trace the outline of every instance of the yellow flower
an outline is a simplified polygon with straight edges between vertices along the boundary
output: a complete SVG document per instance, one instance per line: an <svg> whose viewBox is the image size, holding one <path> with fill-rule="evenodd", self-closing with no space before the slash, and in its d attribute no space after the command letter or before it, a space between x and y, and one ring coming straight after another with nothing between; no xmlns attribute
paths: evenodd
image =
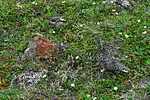
<svg viewBox="0 0 150 100"><path fill-rule="evenodd" d="M97 3L94 2L91 4L95 5Z"/></svg>
<svg viewBox="0 0 150 100"><path fill-rule="evenodd" d="M90 97L90 94L86 94L87 97Z"/></svg>

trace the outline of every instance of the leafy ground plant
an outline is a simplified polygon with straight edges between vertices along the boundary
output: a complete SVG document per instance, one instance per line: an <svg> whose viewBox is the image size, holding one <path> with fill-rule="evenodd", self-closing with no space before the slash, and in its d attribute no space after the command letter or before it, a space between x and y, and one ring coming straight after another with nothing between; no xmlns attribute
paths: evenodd
<svg viewBox="0 0 150 100"><path fill-rule="evenodd" d="M130 94L131 90L133 91L142 86L136 85L139 83L145 82L149 83L150 62L149 57L150 53L149 51L150 47L149 45L150 23L149 17L150 15L150 1L148 0L143 1L139 0L132 2L129 0L130 3L134 5L130 10L123 7L114 5L115 4L111 1L107 4L102 0L53 0L1 0L0 3L0 89L5 89L0 91L0 97L4 100L9 98L13 99L12 95L25 95L25 99L32 99L36 96L41 99L73 99L86 100L90 99L97 100L108 100L121 99L123 94ZM38 72L44 69L47 69L49 65L38 60L34 61L27 61L19 62L25 51L28 45L29 41L38 35L43 37L48 40L54 41L58 43L67 45L67 51L63 52L57 59L57 65L53 71L55 78L51 79L47 75L40 81L32 86L25 86L25 90L19 90L11 87L12 80L16 76L22 73L27 69L31 69L33 71ZM98 44L96 42L95 37L100 37L105 48L121 60L124 65L132 70L131 72L127 74L122 72L118 73L106 72L101 74L101 69L95 66L97 62L96 57ZM63 24L55 25L51 25L53 17L61 18L66 20ZM144 88L147 92L140 91L138 97L140 98L144 95L149 96L149 85L144 86ZM38 93L34 92L38 90Z"/></svg>

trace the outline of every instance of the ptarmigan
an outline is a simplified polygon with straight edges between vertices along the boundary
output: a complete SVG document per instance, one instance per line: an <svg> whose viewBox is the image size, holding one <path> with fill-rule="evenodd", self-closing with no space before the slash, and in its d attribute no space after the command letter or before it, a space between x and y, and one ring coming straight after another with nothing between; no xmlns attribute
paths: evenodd
<svg viewBox="0 0 150 100"><path fill-rule="evenodd" d="M97 54L98 65L104 69L105 70L107 70L113 72L120 72L118 71L129 72L130 70L130 69L124 66L119 60L120 59L115 58L112 54L105 49L104 50L102 43L101 45L101 40L99 39L97 39L98 47L98 54L97 52L98 56Z"/></svg>

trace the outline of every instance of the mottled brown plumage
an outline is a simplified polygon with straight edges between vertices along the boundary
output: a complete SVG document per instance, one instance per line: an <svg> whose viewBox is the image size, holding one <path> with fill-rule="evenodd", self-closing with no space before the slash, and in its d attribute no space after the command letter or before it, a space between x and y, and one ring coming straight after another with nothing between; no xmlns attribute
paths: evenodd
<svg viewBox="0 0 150 100"><path fill-rule="evenodd" d="M112 54L105 49L104 48L102 44L100 39L97 39L98 47L98 51L97 55L98 65L108 71L117 72L121 71L125 72L129 72L130 70L130 69L126 67L121 63L119 59L115 58Z"/></svg>

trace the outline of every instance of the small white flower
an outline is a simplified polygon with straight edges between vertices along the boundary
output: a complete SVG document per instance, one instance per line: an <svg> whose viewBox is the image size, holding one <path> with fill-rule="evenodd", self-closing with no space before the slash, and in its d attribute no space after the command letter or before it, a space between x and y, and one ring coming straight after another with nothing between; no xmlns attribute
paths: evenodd
<svg viewBox="0 0 150 100"><path fill-rule="evenodd" d="M125 37L128 38L130 36L126 34Z"/></svg>
<svg viewBox="0 0 150 100"><path fill-rule="evenodd" d="M103 73L105 70L106 69L102 69L101 72Z"/></svg>
<svg viewBox="0 0 150 100"><path fill-rule="evenodd" d="M62 3L65 3L67 1L62 1Z"/></svg>
<svg viewBox="0 0 150 100"><path fill-rule="evenodd" d="M137 19L137 22L141 22L140 18L138 21Z"/></svg>
<svg viewBox="0 0 150 100"><path fill-rule="evenodd" d="M80 24L80 27L83 27L83 24Z"/></svg>
<svg viewBox="0 0 150 100"><path fill-rule="evenodd" d="M54 33L55 33L55 31L51 32Z"/></svg>
<svg viewBox="0 0 150 100"><path fill-rule="evenodd" d="M111 3L114 3L114 1L111 1Z"/></svg>
<svg viewBox="0 0 150 100"><path fill-rule="evenodd" d="M80 56L76 56L76 59L80 58L78 57Z"/></svg>
<svg viewBox="0 0 150 100"><path fill-rule="evenodd" d="M32 2L32 4L35 4L35 2Z"/></svg>
<svg viewBox="0 0 150 100"><path fill-rule="evenodd" d="M142 34L146 34L147 32L148 31L144 31L143 33L142 31Z"/></svg>
<svg viewBox="0 0 150 100"><path fill-rule="evenodd" d="M36 2L32 2L32 4L37 5L37 3Z"/></svg>
<svg viewBox="0 0 150 100"><path fill-rule="evenodd" d="M18 3L16 6L21 9L22 9L22 6Z"/></svg>
<svg viewBox="0 0 150 100"><path fill-rule="evenodd" d="M59 88L60 92L61 91L65 89Z"/></svg>
<svg viewBox="0 0 150 100"><path fill-rule="evenodd" d="M115 12L117 10L114 9L111 11Z"/></svg>
<svg viewBox="0 0 150 100"><path fill-rule="evenodd" d="M43 78L47 77L46 73L44 76L43 74Z"/></svg>
<svg viewBox="0 0 150 100"><path fill-rule="evenodd" d="M104 4L107 2L103 1L103 5Z"/></svg>
<svg viewBox="0 0 150 100"><path fill-rule="evenodd" d="M98 23L97 21L97 25L100 25L99 21Z"/></svg>
<svg viewBox="0 0 150 100"><path fill-rule="evenodd" d="M121 35L122 35L122 32L117 33Z"/></svg>
<svg viewBox="0 0 150 100"><path fill-rule="evenodd" d="M95 5L97 3L94 2L91 4Z"/></svg>
<svg viewBox="0 0 150 100"><path fill-rule="evenodd" d="M97 98L98 97L94 97L93 100L96 100Z"/></svg>
<svg viewBox="0 0 150 100"><path fill-rule="evenodd" d="M90 95L90 94L86 94L86 95L89 99Z"/></svg>
<svg viewBox="0 0 150 100"><path fill-rule="evenodd" d="M114 14L118 15L120 13L117 12Z"/></svg>
<svg viewBox="0 0 150 100"><path fill-rule="evenodd" d="M147 28L147 26L144 26L144 28Z"/></svg>
<svg viewBox="0 0 150 100"><path fill-rule="evenodd" d="M115 86L114 89L116 92L118 89L118 87Z"/></svg>
<svg viewBox="0 0 150 100"><path fill-rule="evenodd" d="M75 84L73 83L72 82L71 87L75 87Z"/></svg>

